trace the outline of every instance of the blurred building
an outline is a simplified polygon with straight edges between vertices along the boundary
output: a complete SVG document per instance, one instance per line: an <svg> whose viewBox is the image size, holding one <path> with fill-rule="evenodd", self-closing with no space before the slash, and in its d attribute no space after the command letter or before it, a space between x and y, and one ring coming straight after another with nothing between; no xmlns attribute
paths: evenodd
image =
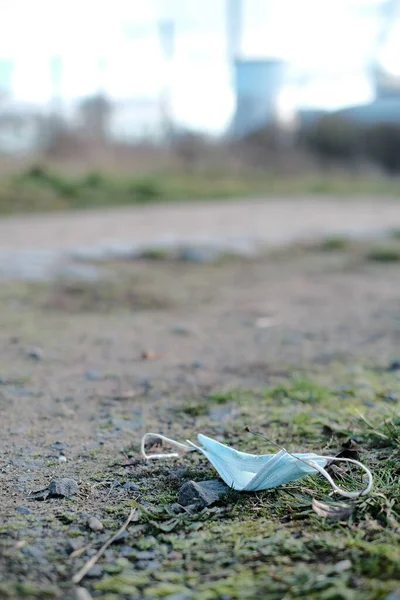
<svg viewBox="0 0 400 600"><path fill-rule="evenodd" d="M294 115L294 110L290 111L290 106L282 104L283 94L286 84L287 64L281 59L261 59L255 60L238 58L234 62L234 88L236 103L236 108L230 131L231 135L235 137L240 137L271 125L277 125L289 128L293 121Z"/></svg>
<svg viewBox="0 0 400 600"><path fill-rule="evenodd" d="M381 66L376 66L372 71L372 81L375 93L375 98L373 102L366 104L347 107L337 112L337 115L362 125L387 124L400 124L400 77L386 72Z"/></svg>

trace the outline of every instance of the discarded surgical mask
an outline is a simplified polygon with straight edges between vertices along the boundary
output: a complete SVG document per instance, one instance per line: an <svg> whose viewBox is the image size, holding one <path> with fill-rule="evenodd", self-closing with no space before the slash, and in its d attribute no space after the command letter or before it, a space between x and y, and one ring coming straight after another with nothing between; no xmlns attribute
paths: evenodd
<svg viewBox="0 0 400 600"><path fill-rule="evenodd" d="M234 490L249 492L270 489L309 475L319 473L327 479L334 491L345 497L354 498L367 495L371 491L373 483L372 475L368 468L358 461L352 459L323 456L312 453L290 453L283 449L274 454L255 455L238 451L213 439L201 434L197 435L199 446L187 440L187 445L170 439L160 434L148 433L142 438L141 449L142 456L147 459L179 458L181 456L178 452L163 454L146 454L145 445L148 438L156 438L176 447L182 452L199 451L209 460L225 483ZM346 491L337 486L325 468L330 461L351 463L358 466L366 473L368 482L365 488L359 491Z"/></svg>

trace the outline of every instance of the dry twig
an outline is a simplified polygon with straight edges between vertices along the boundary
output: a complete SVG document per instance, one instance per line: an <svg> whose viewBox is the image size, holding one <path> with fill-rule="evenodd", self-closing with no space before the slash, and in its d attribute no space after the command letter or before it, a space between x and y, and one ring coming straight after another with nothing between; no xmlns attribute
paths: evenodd
<svg viewBox="0 0 400 600"><path fill-rule="evenodd" d="M100 548L98 552L87 561L80 571L73 576L72 581L74 584L78 584L86 575L91 568L96 564L99 559L104 553L107 548L125 531L132 520L137 509L133 507L126 521L116 533Z"/></svg>

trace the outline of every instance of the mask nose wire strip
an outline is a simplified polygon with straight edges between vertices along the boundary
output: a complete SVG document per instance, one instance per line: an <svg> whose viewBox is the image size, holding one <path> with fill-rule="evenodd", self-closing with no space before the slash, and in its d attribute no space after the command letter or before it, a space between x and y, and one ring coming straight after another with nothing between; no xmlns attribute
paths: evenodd
<svg viewBox="0 0 400 600"><path fill-rule="evenodd" d="M155 433L147 433L142 437L141 444L141 454L146 460L153 459L176 458L180 458L182 452L186 453L187 452L193 451L196 449L186 444L181 443L171 439L161 434ZM145 448L146 438L156 438L161 440L181 450L181 454L177 453L178 452L172 453L147 454Z"/></svg>
<svg viewBox="0 0 400 600"><path fill-rule="evenodd" d="M350 498L357 498L361 496L367 495L371 490L373 485L373 477L371 471L364 465L360 462L356 460L347 458L340 458L324 456L323 458L331 461L340 462L346 462L354 464L361 468L368 476L368 484L363 490L350 492L343 489L336 485L332 478L326 470L322 467L312 460L307 461L309 465L316 469L319 473L325 477L332 487L334 491L345 497Z"/></svg>

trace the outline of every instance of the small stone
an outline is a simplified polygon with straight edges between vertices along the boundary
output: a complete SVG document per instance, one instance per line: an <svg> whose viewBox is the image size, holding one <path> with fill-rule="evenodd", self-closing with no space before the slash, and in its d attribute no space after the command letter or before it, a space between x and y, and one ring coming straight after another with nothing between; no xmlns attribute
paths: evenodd
<svg viewBox="0 0 400 600"><path fill-rule="evenodd" d="M179 504L186 507L195 503L198 507L203 508L211 505L215 503L225 494L229 491L229 487L219 480L210 480L208 481L198 482L190 481L183 484L179 490L178 499Z"/></svg>
<svg viewBox="0 0 400 600"><path fill-rule="evenodd" d="M93 516L91 516L88 520L88 527L93 531L102 531L104 528L104 526L100 520Z"/></svg>
<svg viewBox="0 0 400 600"><path fill-rule="evenodd" d="M175 334L175 335L188 336L192 333L190 329L188 327L181 325L174 325L176 326L172 327L171 332Z"/></svg>
<svg viewBox="0 0 400 600"><path fill-rule="evenodd" d="M67 461L67 457L66 459L65 455L60 455L58 458L58 462L61 464L65 464Z"/></svg>
<svg viewBox="0 0 400 600"><path fill-rule="evenodd" d="M41 560L43 556L43 552L38 548L34 546L31 545L27 545L22 549L22 553L26 555L34 558L37 560Z"/></svg>
<svg viewBox="0 0 400 600"><path fill-rule="evenodd" d="M132 482L128 482L130 481L126 482L122 485L122 489L125 490L135 492L139 492L140 490L139 486Z"/></svg>
<svg viewBox="0 0 400 600"><path fill-rule="evenodd" d="M344 560L340 561L334 565L334 570L339 573L342 572L349 570L352 568L352 564L350 560Z"/></svg>
<svg viewBox="0 0 400 600"><path fill-rule="evenodd" d="M122 531L113 541L113 543L120 543L124 541L127 537L128 536L128 532L125 530L126 531Z"/></svg>
<svg viewBox="0 0 400 600"><path fill-rule="evenodd" d="M68 497L74 495L78 493L79 489L77 482L73 479L69 478L61 478L57 479L53 479L50 483L48 488L48 492L50 496L57 497Z"/></svg>
<svg viewBox="0 0 400 600"><path fill-rule="evenodd" d="M32 512L30 509L23 506L17 506L15 510L19 513L24 515L33 514L33 510Z"/></svg>
<svg viewBox="0 0 400 600"><path fill-rule="evenodd" d="M152 560L156 557L156 553L153 551L139 551L138 553L137 551L136 558L138 560Z"/></svg>
<svg viewBox="0 0 400 600"><path fill-rule="evenodd" d="M65 451L67 448L67 444L63 442L59 441L55 441L55 442L49 445L48 447L53 450L61 453Z"/></svg>
<svg viewBox="0 0 400 600"><path fill-rule="evenodd" d="M119 549L119 555L123 557L130 557L135 555L135 551L133 547L131 546L126 545L122 545Z"/></svg>
<svg viewBox="0 0 400 600"><path fill-rule="evenodd" d="M217 248L207 247L201 247L189 246L181 249L179 256L180 260L188 262L201 263L210 263L214 262L220 258L223 254L221 250Z"/></svg>
<svg viewBox="0 0 400 600"><path fill-rule="evenodd" d="M400 360L395 360L391 362L388 368L389 371L392 372L400 371Z"/></svg>
<svg viewBox="0 0 400 600"><path fill-rule="evenodd" d="M193 362L192 365L191 365L193 369L204 369L205 367L205 366L204 362L200 361L201 360L197 360Z"/></svg>
<svg viewBox="0 0 400 600"><path fill-rule="evenodd" d="M80 587L76 587L75 592L76 596L76 600L92 600L92 596L90 594L86 589L87 588Z"/></svg>
<svg viewBox="0 0 400 600"><path fill-rule="evenodd" d="M85 540L86 539L82 536L78 536L80 537L75 537L70 539L68 542L67 547L66 549L68 554L73 554L71 553L75 552L83 547Z"/></svg>
<svg viewBox="0 0 400 600"><path fill-rule="evenodd" d="M88 371L86 371L84 375L86 380L91 381L98 381L103 377L97 369L92 369Z"/></svg>
<svg viewBox="0 0 400 600"><path fill-rule="evenodd" d="M29 349L27 352L28 357L32 359L37 361L41 361L43 358L43 351L42 349L38 347L36 347Z"/></svg>
<svg viewBox="0 0 400 600"><path fill-rule="evenodd" d="M98 578L102 577L103 573L103 569L98 565L94 565L88 572L86 576L90 578Z"/></svg>

